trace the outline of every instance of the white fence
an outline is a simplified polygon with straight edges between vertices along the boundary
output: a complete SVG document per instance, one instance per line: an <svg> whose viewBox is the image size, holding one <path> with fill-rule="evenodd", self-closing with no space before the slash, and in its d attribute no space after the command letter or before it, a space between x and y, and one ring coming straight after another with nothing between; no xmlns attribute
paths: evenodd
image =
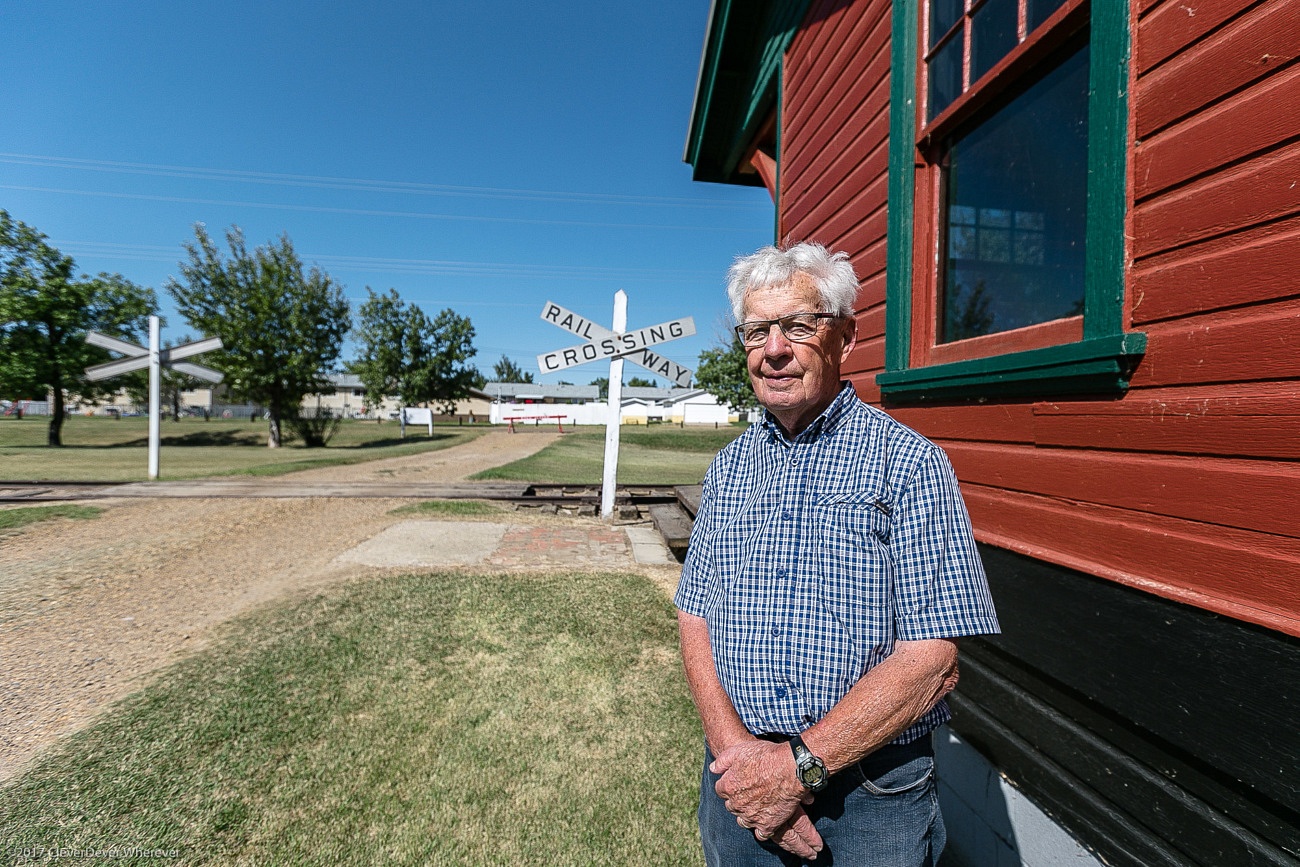
<svg viewBox="0 0 1300 867"><path fill-rule="evenodd" d="M0 401L0 414L9 415L17 415L19 407L23 415L45 416L50 414L50 404L46 401L17 400L19 401Z"/></svg>
<svg viewBox="0 0 1300 867"><path fill-rule="evenodd" d="M560 424L571 425L606 425L609 409L607 401L579 404L495 403L490 406L490 421L494 424L504 424L514 420L516 425L536 422L539 426Z"/></svg>
<svg viewBox="0 0 1300 867"><path fill-rule="evenodd" d="M490 420L492 424L504 424L513 420L516 427L521 424L552 425L605 425L609 411L608 401L579 404L549 404L497 403L491 405ZM688 425L727 424L729 420L729 409L724 405L685 402L674 406L661 406L632 402L622 406L621 419L622 424L646 424L651 422L684 423Z"/></svg>

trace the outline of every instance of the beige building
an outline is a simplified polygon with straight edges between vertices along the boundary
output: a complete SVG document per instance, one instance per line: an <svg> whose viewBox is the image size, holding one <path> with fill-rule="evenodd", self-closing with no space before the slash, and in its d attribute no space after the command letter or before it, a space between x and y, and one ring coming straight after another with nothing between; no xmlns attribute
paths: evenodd
<svg viewBox="0 0 1300 867"><path fill-rule="evenodd" d="M365 389L359 377L354 374L343 373L329 376L330 388L322 393L305 396L302 405L304 411L311 412L320 409L326 409L345 418L384 419L395 419L402 404L397 396L386 396L378 407L370 407L366 400ZM436 415L438 421L458 420L464 422L486 421L489 415L491 399L487 393L477 389L472 389L469 397L457 402L455 412Z"/></svg>

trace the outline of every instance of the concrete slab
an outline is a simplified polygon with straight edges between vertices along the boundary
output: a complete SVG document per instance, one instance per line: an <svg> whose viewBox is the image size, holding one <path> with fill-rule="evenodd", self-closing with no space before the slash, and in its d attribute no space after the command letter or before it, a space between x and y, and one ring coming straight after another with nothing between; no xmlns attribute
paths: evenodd
<svg viewBox="0 0 1300 867"><path fill-rule="evenodd" d="M677 565L678 562L665 544L661 535L652 525L631 525L624 528L629 540L635 562L642 564L661 565Z"/></svg>
<svg viewBox="0 0 1300 867"><path fill-rule="evenodd" d="M438 567L456 565L477 565L488 559L498 548L510 525L502 523L410 520L395 524L368 540L338 556L336 561L380 567Z"/></svg>

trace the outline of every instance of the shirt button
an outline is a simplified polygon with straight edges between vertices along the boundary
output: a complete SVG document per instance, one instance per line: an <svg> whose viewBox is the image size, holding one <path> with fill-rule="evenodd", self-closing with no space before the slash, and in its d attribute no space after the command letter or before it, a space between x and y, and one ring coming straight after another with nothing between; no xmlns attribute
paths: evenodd
<svg viewBox="0 0 1300 867"><path fill-rule="evenodd" d="M775 690L775 694L777 698L784 698L787 692L786 688L782 686L778 686Z"/></svg>
<svg viewBox="0 0 1300 867"><path fill-rule="evenodd" d="M776 576L782 578L786 576L786 568L777 568L775 571Z"/></svg>
<svg viewBox="0 0 1300 867"><path fill-rule="evenodd" d="M794 516L792 510L784 510L781 516L783 520L793 520Z"/></svg>
<svg viewBox="0 0 1300 867"><path fill-rule="evenodd" d="M813 719L811 715L807 714L802 715L802 720L807 723L812 723Z"/></svg>
<svg viewBox="0 0 1300 867"><path fill-rule="evenodd" d="M771 635L774 637L778 637L780 634L780 629L774 626L771 630Z"/></svg>

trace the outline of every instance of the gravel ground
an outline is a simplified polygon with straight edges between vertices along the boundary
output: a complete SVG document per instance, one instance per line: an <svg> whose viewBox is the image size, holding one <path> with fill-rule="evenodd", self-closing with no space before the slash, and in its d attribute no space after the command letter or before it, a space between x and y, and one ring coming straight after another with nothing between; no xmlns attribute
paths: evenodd
<svg viewBox="0 0 1300 867"><path fill-rule="evenodd" d="M0 781L12 777L46 746L87 724L101 709L147 683L154 671L207 644L219 624L262 603L306 595L331 583L380 574L375 568L336 559L338 555L410 516L388 514L404 500L319 498L315 499L213 499L96 501L108 511L96 520L51 520L0 536L0 748ZM556 435L493 432L464 445L427 454L296 473L290 478L305 481L458 481L478 471L524 457L552 442ZM515 525L604 529L594 520L514 513L508 520ZM639 568L668 588L676 571L665 567ZM511 568L497 559L493 566Z"/></svg>

